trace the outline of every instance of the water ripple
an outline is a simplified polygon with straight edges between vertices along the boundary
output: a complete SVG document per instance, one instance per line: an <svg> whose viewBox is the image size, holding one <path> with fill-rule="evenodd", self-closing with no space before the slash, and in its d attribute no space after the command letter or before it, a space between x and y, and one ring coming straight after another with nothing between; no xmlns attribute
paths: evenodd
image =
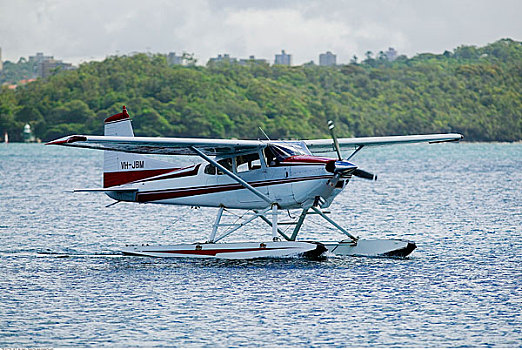
<svg viewBox="0 0 522 350"><path fill-rule="evenodd" d="M13 144L1 147L0 210L0 347L322 347L461 347L522 347L522 260L520 253L522 246L522 144L472 144L392 147L363 152L356 163L379 174L379 182L372 183L356 179L332 207L332 216L356 234L367 237L402 237L416 241L419 247L409 259L333 258L318 262L293 259L238 261L201 261L128 257L118 255L123 244L194 242L203 239L216 210L125 204L104 208L111 201L103 196L66 193L71 187L98 187L101 152ZM320 222L306 222L302 239L340 239L344 238ZM259 237L259 227L247 227L245 240Z"/></svg>

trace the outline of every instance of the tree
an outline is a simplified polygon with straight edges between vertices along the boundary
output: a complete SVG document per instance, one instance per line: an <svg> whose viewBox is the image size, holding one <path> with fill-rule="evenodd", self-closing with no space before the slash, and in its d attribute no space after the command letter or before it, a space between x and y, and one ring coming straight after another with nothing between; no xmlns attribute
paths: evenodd
<svg viewBox="0 0 522 350"><path fill-rule="evenodd" d="M455 52L438 55L426 53L409 58L401 56L392 62L384 61L382 53L377 61L369 50L364 61L335 67L303 66L299 67L271 66L267 64L198 66L169 66L164 55L112 56L101 62L84 63L75 71L65 71L12 90L6 87L0 88L0 137L6 129L14 142L18 138L25 123L30 123L37 137L45 141L71 133L103 133L103 119L120 111L125 104L134 122L136 136L179 136L259 138L259 126L271 137L304 138L328 137L327 120L332 117L336 120L339 136L373 136L393 134L455 131L464 133L467 140L493 140L514 141L522 139L521 117L522 105L522 46L520 42L504 39L483 47L458 47Z"/></svg>

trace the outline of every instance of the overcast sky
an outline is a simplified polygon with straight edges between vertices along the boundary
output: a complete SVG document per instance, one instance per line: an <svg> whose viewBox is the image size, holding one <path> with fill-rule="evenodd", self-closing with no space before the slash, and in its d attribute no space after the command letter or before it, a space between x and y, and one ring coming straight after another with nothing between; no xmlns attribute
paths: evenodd
<svg viewBox="0 0 522 350"><path fill-rule="evenodd" d="M503 38L522 39L522 0L403 0L297 1L269 0L256 1L238 0L186 0L182 1L162 0L0 0L0 46L2 50L2 60L14 60L41 52L75 64L116 54L121 55L136 52L168 53L185 51L195 54L199 64L205 64L209 58L227 52L233 57L244 58L253 55L273 62L275 54L284 49L293 56L293 64L301 64L314 60L317 64L319 53L329 50L337 55L337 63L347 63L354 54L362 58L367 50L377 52L392 47L409 57L422 52L442 53L463 44L481 46Z"/></svg>

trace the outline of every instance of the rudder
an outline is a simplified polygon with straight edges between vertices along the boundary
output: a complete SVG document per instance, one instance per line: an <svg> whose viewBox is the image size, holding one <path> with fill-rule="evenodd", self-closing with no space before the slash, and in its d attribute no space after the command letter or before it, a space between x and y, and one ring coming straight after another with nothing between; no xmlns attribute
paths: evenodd
<svg viewBox="0 0 522 350"><path fill-rule="evenodd" d="M112 151L104 151L103 180L103 188L121 185L167 173L179 169L173 167L171 163L162 161L137 154ZM124 105L122 112L114 115L105 119L104 132L104 136L134 137L134 134L130 117Z"/></svg>

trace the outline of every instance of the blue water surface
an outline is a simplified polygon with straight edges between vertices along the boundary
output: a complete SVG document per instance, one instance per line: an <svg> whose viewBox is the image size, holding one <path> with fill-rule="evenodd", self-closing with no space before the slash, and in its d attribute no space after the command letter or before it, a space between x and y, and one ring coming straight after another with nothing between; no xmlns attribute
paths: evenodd
<svg viewBox="0 0 522 350"><path fill-rule="evenodd" d="M101 182L102 152L51 146L19 144L0 145L0 347L322 347L458 347L522 347L522 144L464 144L410 145L364 149L353 161L362 168L379 174L377 183L355 178L331 206L331 216L355 235L367 238L407 238L419 245L408 259L333 257L318 262L295 259L240 261L162 259L119 256L119 251L125 244L184 243L206 240L217 210L128 203L104 207L113 202L103 194L68 193L73 188L99 187ZM316 218L305 224L301 238L328 241L345 238ZM229 241L269 239L271 228L254 224L241 235L230 236ZM196 162L197 158L172 158L176 164Z"/></svg>

